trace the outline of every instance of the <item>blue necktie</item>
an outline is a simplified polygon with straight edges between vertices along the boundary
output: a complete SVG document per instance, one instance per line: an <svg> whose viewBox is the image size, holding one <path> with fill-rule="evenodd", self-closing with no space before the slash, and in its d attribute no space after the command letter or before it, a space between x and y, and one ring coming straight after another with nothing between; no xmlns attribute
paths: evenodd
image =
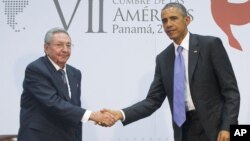
<svg viewBox="0 0 250 141"><path fill-rule="evenodd" d="M185 72L184 59L182 53L183 47L179 46L177 49L178 54L176 55L174 67L174 104L173 106L174 110L173 117L176 124L180 127L181 127L183 123L184 123L186 119L185 102L185 97L184 93L185 89Z"/></svg>

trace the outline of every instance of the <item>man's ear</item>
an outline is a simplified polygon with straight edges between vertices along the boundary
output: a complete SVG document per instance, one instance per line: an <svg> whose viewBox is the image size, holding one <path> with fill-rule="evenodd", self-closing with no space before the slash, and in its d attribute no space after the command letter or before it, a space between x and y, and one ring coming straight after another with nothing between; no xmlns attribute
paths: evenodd
<svg viewBox="0 0 250 141"><path fill-rule="evenodd" d="M185 19L187 27L189 25L191 21L191 17L190 16L186 16Z"/></svg>
<svg viewBox="0 0 250 141"><path fill-rule="evenodd" d="M49 47L49 45L50 44L46 43L44 45L44 52L47 56L47 51Z"/></svg>

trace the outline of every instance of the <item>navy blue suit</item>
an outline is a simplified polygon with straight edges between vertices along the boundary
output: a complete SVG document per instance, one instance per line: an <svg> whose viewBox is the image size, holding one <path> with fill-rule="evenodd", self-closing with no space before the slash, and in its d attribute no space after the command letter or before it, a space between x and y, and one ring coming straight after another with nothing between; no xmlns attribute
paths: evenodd
<svg viewBox="0 0 250 141"><path fill-rule="evenodd" d="M25 72L25 76L23 84L23 92L21 98L20 126L18 137L18 141L82 141L82 125L81 120L86 110L81 108L81 103L80 99L81 93L81 72L77 69L69 65L66 66L66 70L71 90L71 100L69 97L68 91L64 84L59 72L55 68L49 60L47 56L40 58L33 62L28 65Z"/></svg>
<svg viewBox="0 0 250 141"><path fill-rule="evenodd" d="M221 41L219 38L208 36L203 36L194 34L190 34L189 49L189 56L188 69L190 89L193 102L206 134L211 141L216 141L219 130L229 130L229 124L238 124L238 119L240 100L239 92L236 80L230 61ZM125 125L150 115L160 107L167 96L170 106L171 112L173 112L173 75L174 71L175 49L173 44L170 44L167 48L158 55L156 59L156 66L154 78L147 96L145 99L127 108L123 109L126 118L123 124ZM182 129L173 122L174 135L175 141L182 141Z"/></svg>

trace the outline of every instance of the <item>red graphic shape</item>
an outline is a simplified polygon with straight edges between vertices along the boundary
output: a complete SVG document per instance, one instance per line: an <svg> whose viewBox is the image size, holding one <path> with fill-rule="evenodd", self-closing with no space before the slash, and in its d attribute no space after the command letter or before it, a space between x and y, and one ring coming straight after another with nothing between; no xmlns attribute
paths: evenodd
<svg viewBox="0 0 250 141"><path fill-rule="evenodd" d="M212 15L217 25L224 31L228 38L230 46L231 46L236 49L241 50L242 50L241 46L237 39L236 39L232 33L230 25L241 25L246 24L250 22L250 0L244 3L231 3L226 0L211 0L211 9Z"/></svg>

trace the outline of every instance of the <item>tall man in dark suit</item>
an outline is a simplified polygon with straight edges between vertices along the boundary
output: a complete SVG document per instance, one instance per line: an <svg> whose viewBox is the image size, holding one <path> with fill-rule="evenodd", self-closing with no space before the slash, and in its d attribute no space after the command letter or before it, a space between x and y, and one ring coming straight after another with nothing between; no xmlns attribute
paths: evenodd
<svg viewBox="0 0 250 141"><path fill-rule="evenodd" d="M66 30L59 28L52 28L45 36L44 51L46 55L36 60L28 65L25 72L25 76L23 84L23 92L21 98L20 127L18 137L18 141L82 141L82 123L91 120L97 123L112 125L115 121L113 115L109 114L104 114L100 112L93 112L81 108L81 103L80 99L81 93L81 71L67 64L66 63L71 54L71 45L72 47L71 38Z"/></svg>
<svg viewBox="0 0 250 141"><path fill-rule="evenodd" d="M163 9L161 15L164 29L169 38L174 41L168 47L157 56L156 61L155 75L146 99L143 100L129 107L119 111L104 109L103 112L109 112L114 114L117 120L121 120L124 125L128 124L151 115L154 112L161 106L166 96L168 98L173 119L174 137L175 141L229 141L229 128L230 124L238 124L238 117L240 101L240 96L236 80L230 61L221 41L219 38L210 36L205 36L189 33L188 28L191 19L183 5L178 3L168 3ZM182 86L184 90L183 95L185 96L183 102L184 111L181 117L181 121L177 121L176 118L181 112L181 108L174 110L182 104L175 105L175 101L183 97L175 98L177 94L176 91L181 91ZM175 75L177 68L175 62L179 56L182 56L184 65L183 70L183 74ZM179 76L184 76L184 82L177 84L175 82ZM180 47L181 48L180 52L176 49Z"/></svg>

